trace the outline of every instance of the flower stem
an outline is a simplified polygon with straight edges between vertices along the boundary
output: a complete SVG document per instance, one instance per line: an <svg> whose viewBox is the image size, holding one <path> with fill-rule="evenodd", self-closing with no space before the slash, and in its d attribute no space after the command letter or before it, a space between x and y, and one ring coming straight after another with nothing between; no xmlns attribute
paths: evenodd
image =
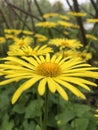
<svg viewBox="0 0 98 130"><path fill-rule="evenodd" d="M47 130L47 126L48 116L48 89L46 89L45 100L45 104L44 117L44 130Z"/></svg>
<svg viewBox="0 0 98 130"><path fill-rule="evenodd" d="M38 108L40 115L40 124L41 130L43 130L42 123L42 115L41 106L41 102L39 94L38 96L37 94L38 98L38 104L39 110Z"/></svg>

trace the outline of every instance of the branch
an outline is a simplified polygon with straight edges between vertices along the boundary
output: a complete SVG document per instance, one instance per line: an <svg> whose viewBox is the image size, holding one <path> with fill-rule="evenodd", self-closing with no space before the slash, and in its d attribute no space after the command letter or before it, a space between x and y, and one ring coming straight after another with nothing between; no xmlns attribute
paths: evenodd
<svg viewBox="0 0 98 130"><path fill-rule="evenodd" d="M96 12L96 17L98 17L98 9L95 2L92 0L90 0Z"/></svg>
<svg viewBox="0 0 98 130"><path fill-rule="evenodd" d="M69 0L66 0L67 3L71 11L73 11L73 8L70 4Z"/></svg>
<svg viewBox="0 0 98 130"><path fill-rule="evenodd" d="M78 24L80 27L81 34L82 38L82 41L85 47L87 44L87 40L85 36L85 31L83 26L83 22L81 17L77 17L76 19ZM77 0L73 0L74 8L74 9L76 12L80 12L79 5Z"/></svg>
<svg viewBox="0 0 98 130"><path fill-rule="evenodd" d="M30 13L14 5L10 3L6 0L5 1L6 3L13 8L14 8L22 12L23 13L24 13L34 18L39 21L43 21L42 20Z"/></svg>
<svg viewBox="0 0 98 130"><path fill-rule="evenodd" d="M8 29L9 28L10 28L8 23L1 9L0 8L0 13Z"/></svg>
<svg viewBox="0 0 98 130"><path fill-rule="evenodd" d="M47 21L46 20L43 16L43 13L39 6L37 2L37 0L34 0L36 6L38 10L41 17L42 17L43 21Z"/></svg>

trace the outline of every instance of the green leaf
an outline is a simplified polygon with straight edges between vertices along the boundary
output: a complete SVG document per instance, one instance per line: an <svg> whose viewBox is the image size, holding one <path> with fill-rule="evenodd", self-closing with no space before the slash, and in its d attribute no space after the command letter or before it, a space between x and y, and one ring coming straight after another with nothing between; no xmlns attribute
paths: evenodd
<svg viewBox="0 0 98 130"><path fill-rule="evenodd" d="M23 126L24 130L35 130L36 125L35 122L31 121L32 122L28 122L28 120L26 120L23 122Z"/></svg>
<svg viewBox="0 0 98 130"><path fill-rule="evenodd" d="M39 100L34 100L30 102L26 108L25 114L25 118L32 118L39 117L41 112L41 109L43 104L43 100L40 100L40 103Z"/></svg>
<svg viewBox="0 0 98 130"><path fill-rule="evenodd" d="M5 114L3 117L2 122L0 128L0 130L12 130L14 126L14 122L13 121L9 121L9 117L8 114Z"/></svg>
<svg viewBox="0 0 98 130"><path fill-rule="evenodd" d="M63 126L60 126L59 130L74 130L74 128L72 128L70 124L67 124Z"/></svg>
<svg viewBox="0 0 98 130"><path fill-rule="evenodd" d="M36 130L41 130L40 126L38 124L35 129Z"/></svg>
<svg viewBox="0 0 98 130"><path fill-rule="evenodd" d="M73 107L74 110L73 110L76 115L77 116L79 117L84 116L82 115L90 111L91 109L91 107L87 105L79 104L75 104Z"/></svg>
<svg viewBox="0 0 98 130"><path fill-rule="evenodd" d="M25 105L21 103L22 104L18 103L14 105L16 106L13 107L13 111L18 113L21 114L25 112Z"/></svg>
<svg viewBox="0 0 98 130"><path fill-rule="evenodd" d="M57 124L61 126L66 124L70 121L75 118L75 114L71 111L67 110L62 113L56 116Z"/></svg>
<svg viewBox="0 0 98 130"><path fill-rule="evenodd" d="M75 127L75 130L87 130L87 128L89 123L89 119L83 118L78 118L80 119L76 119L71 123L73 124L71 124L74 129Z"/></svg>

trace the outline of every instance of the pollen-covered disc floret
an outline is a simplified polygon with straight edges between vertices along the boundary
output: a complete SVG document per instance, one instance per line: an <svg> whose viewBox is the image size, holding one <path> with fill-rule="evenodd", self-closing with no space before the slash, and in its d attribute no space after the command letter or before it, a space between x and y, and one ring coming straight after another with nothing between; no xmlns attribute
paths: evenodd
<svg viewBox="0 0 98 130"><path fill-rule="evenodd" d="M55 77L59 75L60 75L61 70L57 63L45 62L43 63L42 63L38 66L36 70L37 74L48 77Z"/></svg>

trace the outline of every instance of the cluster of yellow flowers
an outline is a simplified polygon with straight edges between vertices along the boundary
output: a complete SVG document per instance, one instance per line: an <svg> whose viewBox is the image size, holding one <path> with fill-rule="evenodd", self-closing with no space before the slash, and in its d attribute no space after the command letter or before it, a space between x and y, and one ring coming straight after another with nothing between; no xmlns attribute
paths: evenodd
<svg viewBox="0 0 98 130"><path fill-rule="evenodd" d="M24 83L21 84L14 94L12 98L12 104L16 103L16 102L19 98L23 92L31 88L37 81L38 85L37 89L39 94L39 95L43 95L45 93L46 87L47 86L51 93L59 93L63 99L68 100L68 94L66 91L66 89L70 90L73 94L80 98L85 99L86 99L86 97L80 89L81 88L86 89L84 90L90 91L90 85L93 86L97 86L94 82L90 80L91 78L98 79L98 69L97 67L93 67L89 64L85 62L93 57L92 56L91 53L86 52L86 50L80 51L83 45L80 41L74 38L60 37L61 38L56 37L50 38L50 34L48 37L46 34L42 34L29 31L25 30L6 29L4 30L5 36L5 40L1 39L2 43L6 43L9 39L10 43L8 45L7 57L1 58L2 63L0 65L0 76L3 76L4 80L0 82L0 86L8 84L12 82L17 82L21 80L25 79ZM61 19L56 22L48 21L40 22L36 23L36 28L42 27L40 29L47 28L47 31L51 31L50 29L61 25L64 29L69 28L79 28L78 26L73 24L68 21L70 19L66 16L60 15L54 13L52 14L45 14L43 17L45 18L58 17ZM77 16L84 16L84 14L77 14ZM72 15L76 16L76 12ZM91 36L87 35L88 39Z"/></svg>

